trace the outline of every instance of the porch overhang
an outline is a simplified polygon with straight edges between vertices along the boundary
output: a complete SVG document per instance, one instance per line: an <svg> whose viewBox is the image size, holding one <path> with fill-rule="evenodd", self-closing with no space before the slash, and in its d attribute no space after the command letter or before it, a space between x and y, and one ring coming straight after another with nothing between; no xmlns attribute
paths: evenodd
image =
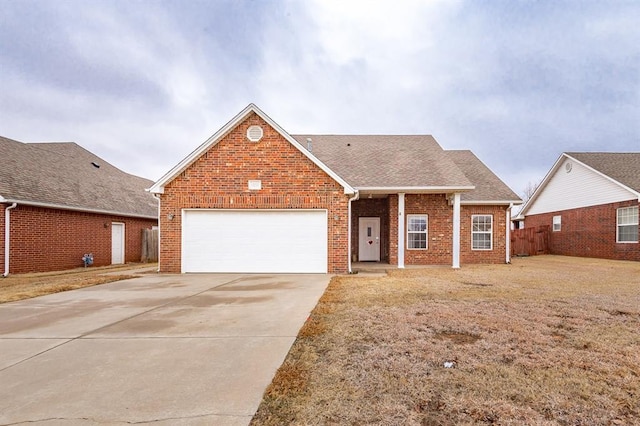
<svg viewBox="0 0 640 426"><path fill-rule="evenodd" d="M402 193L407 194L444 194L468 192L475 189L475 186L408 186L404 187L356 187L355 189L359 191L361 199L368 195L383 195L398 194Z"/></svg>

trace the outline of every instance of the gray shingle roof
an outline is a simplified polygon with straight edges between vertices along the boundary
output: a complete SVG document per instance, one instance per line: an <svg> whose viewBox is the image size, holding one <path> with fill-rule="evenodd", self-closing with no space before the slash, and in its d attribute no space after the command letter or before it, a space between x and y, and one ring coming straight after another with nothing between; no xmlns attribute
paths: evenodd
<svg viewBox="0 0 640 426"><path fill-rule="evenodd" d="M474 190L462 193L462 201L520 201L519 197L492 172L470 151L444 151L432 136L428 135L292 135L303 147L307 147L307 138L312 139L312 153L351 185L356 188L385 187L391 188L406 187L455 187L476 186Z"/></svg>
<svg viewBox="0 0 640 426"><path fill-rule="evenodd" d="M449 158L432 136L428 135L292 135L303 147L307 147L307 138L312 138L312 153L351 185L357 188L370 187L448 187L472 186L472 184L462 172Z"/></svg>
<svg viewBox="0 0 640 426"><path fill-rule="evenodd" d="M640 152L620 153L592 152L567 152L566 154L583 163L626 186L640 193Z"/></svg>
<svg viewBox="0 0 640 426"><path fill-rule="evenodd" d="M503 182L474 154L468 150L446 150L446 154L463 172L475 186L474 190L461 194L461 201L514 201L521 202L520 197L516 194Z"/></svg>
<svg viewBox="0 0 640 426"><path fill-rule="evenodd" d="M24 143L0 137L0 156L2 163L0 170L0 196L8 200L59 206L79 210L110 212L131 216L148 217L157 217L158 205L154 197L144 190L152 185L152 181L123 172L75 143ZM101 166L96 168L92 163Z"/></svg>

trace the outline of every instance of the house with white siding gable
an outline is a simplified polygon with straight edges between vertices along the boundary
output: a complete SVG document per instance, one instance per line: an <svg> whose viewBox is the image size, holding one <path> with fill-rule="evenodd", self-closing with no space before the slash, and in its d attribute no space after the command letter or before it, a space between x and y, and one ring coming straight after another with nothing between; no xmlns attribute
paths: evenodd
<svg viewBox="0 0 640 426"><path fill-rule="evenodd" d="M549 250L551 254L640 261L639 224L640 189L640 153L567 152L561 155L532 196L523 207L519 216L524 217L525 228L549 226Z"/></svg>

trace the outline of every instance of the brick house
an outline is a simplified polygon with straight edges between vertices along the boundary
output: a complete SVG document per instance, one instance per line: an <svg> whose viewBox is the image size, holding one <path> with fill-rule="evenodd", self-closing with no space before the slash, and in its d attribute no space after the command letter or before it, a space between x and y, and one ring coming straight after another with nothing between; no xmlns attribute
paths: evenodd
<svg viewBox="0 0 640 426"><path fill-rule="evenodd" d="M3 276L13 273L40 272L68 269L83 265L82 257L86 253L93 253L95 266L141 261L142 230L157 225L158 202L152 195L145 191L153 182L122 171L74 143L24 143L0 137L0 156L2 163L0 170L0 263L4 268Z"/></svg>
<svg viewBox="0 0 640 426"><path fill-rule="evenodd" d="M561 155L532 196L523 207L519 217L523 217L525 228L534 228L545 226L549 228L548 251L552 254L587 257L640 261L640 249L638 228L640 199L640 153L569 152Z"/></svg>
<svg viewBox="0 0 640 426"><path fill-rule="evenodd" d="M452 265L455 269L462 263L509 263L509 239L510 207L521 200L470 151L444 151L432 136L416 135L395 136L385 135L352 136L320 135L290 135L256 106L252 103L155 183L150 190L160 197L160 270L164 272L283 272L348 273L354 261L384 262L401 268L407 265Z"/></svg>

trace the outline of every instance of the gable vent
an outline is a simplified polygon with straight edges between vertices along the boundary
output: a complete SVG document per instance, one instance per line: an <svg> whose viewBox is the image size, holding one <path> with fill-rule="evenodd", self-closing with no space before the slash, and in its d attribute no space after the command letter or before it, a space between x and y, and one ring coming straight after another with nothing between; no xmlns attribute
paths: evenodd
<svg viewBox="0 0 640 426"><path fill-rule="evenodd" d="M263 130L260 126L256 125L252 125L254 126L250 126L247 130L247 137L250 141L255 142L257 142L262 139L263 135Z"/></svg>

